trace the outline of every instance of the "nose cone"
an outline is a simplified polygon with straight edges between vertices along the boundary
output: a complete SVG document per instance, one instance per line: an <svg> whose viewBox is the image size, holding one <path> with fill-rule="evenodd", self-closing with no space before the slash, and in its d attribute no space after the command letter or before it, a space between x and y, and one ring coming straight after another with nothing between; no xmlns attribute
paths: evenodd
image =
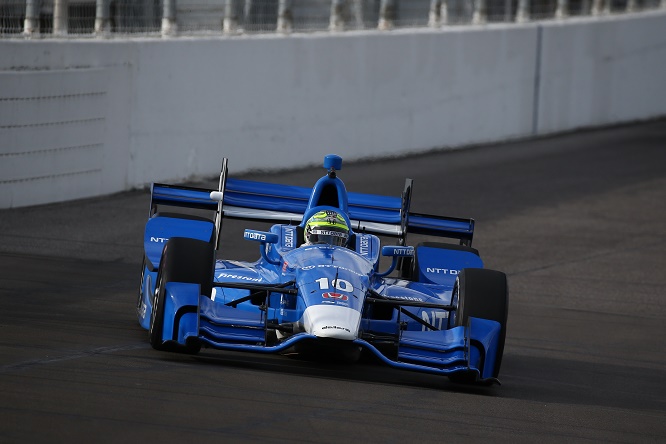
<svg viewBox="0 0 666 444"><path fill-rule="evenodd" d="M347 307L322 305L315 305L307 308L303 315L303 323L306 332L318 337L348 340L355 340L357 337L360 318L360 313L353 309Z"/></svg>

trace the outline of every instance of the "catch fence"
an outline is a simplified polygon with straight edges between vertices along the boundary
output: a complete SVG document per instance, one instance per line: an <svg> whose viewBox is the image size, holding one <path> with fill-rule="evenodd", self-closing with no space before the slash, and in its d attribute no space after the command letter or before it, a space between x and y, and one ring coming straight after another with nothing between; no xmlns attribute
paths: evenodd
<svg viewBox="0 0 666 444"><path fill-rule="evenodd" d="M524 22L534 20L563 19L576 16L616 14L666 7L666 0L0 0L0 38L100 37L207 35L258 33L278 33L406 28L411 27L433 27L500 22Z"/></svg>

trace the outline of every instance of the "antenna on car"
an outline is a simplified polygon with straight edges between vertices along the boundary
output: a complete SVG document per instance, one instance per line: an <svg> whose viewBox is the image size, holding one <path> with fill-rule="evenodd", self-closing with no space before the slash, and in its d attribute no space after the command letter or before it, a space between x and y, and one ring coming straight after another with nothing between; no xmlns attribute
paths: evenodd
<svg viewBox="0 0 666 444"><path fill-rule="evenodd" d="M224 213L223 206L224 208L224 195L226 187L228 168L228 158L224 157L222 161L218 187L218 190L210 193L211 199L219 201L216 209L214 225L215 227L215 238L214 242L215 250L219 250L221 239L220 235Z"/></svg>
<svg viewBox="0 0 666 444"><path fill-rule="evenodd" d="M337 267L336 272L335 278L333 282L333 287L336 288L337 288L337 284L339 272L339 267Z"/></svg>

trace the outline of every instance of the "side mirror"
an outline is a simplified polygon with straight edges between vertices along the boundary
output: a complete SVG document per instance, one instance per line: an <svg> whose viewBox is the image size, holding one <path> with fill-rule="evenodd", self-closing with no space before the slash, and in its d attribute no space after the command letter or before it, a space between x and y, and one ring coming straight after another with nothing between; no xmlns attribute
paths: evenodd
<svg viewBox="0 0 666 444"><path fill-rule="evenodd" d="M278 235L273 233L268 232L245 229L244 232L244 239L253 241L260 242L261 246L260 250L262 258L267 262L274 265L278 265L281 263L279 261L275 261L271 259L267 256L266 249L266 244L274 244L278 243L279 239Z"/></svg>
<svg viewBox="0 0 666 444"><path fill-rule="evenodd" d="M408 246L383 246L381 251L382 256L389 257L414 257L414 247Z"/></svg>
<svg viewBox="0 0 666 444"><path fill-rule="evenodd" d="M273 244L277 243L279 239L278 235L273 233L253 230L245 229L244 234L244 239L253 241L257 241L265 244L266 243Z"/></svg>
<svg viewBox="0 0 666 444"><path fill-rule="evenodd" d="M408 246L383 246L381 252L382 256L387 257L393 257L392 263L388 270L382 273L377 273L377 276L383 277L388 275L394 271L397 265L399 258L406 257L414 257L414 247Z"/></svg>

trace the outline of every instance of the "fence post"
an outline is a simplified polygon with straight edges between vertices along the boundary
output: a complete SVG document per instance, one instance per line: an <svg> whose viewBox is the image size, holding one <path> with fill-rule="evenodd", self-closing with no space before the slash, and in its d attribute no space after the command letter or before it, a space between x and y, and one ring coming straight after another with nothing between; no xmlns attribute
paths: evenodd
<svg viewBox="0 0 666 444"><path fill-rule="evenodd" d="M601 14L601 12L603 4L603 0L593 0L593 1L591 9L590 14L595 16Z"/></svg>
<svg viewBox="0 0 666 444"><path fill-rule="evenodd" d="M53 19L53 35L58 36L67 35L68 31L68 0L54 0Z"/></svg>
<svg viewBox="0 0 666 444"><path fill-rule="evenodd" d="M523 23L529 21L529 0L519 0L517 8L516 18L515 21L519 23Z"/></svg>
<svg viewBox="0 0 666 444"><path fill-rule="evenodd" d="M592 13L592 15L610 14L611 10L611 0L593 0Z"/></svg>
<svg viewBox="0 0 666 444"><path fill-rule="evenodd" d="M431 0L429 19L428 25L431 27L439 27L448 24L448 0Z"/></svg>
<svg viewBox="0 0 666 444"><path fill-rule="evenodd" d="M293 25L293 20L291 0L279 0L278 13L277 31L284 33L291 33Z"/></svg>
<svg viewBox="0 0 666 444"><path fill-rule="evenodd" d="M163 36L168 36L175 35L177 31L176 14L176 0L163 0L163 10L161 26L161 32Z"/></svg>
<svg viewBox="0 0 666 444"><path fill-rule="evenodd" d="M364 0L352 0L352 13L354 20L354 25L356 29L363 29L364 27L363 1Z"/></svg>
<svg viewBox="0 0 666 444"><path fill-rule="evenodd" d="M334 31L343 31L345 28L345 20L348 15L348 0L331 0L331 8L330 17L329 30Z"/></svg>
<svg viewBox="0 0 666 444"><path fill-rule="evenodd" d="M98 36L102 36L106 35L110 33L110 0L96 0L96 7L95 30L95 34Z"/></svg>
<svg viewBox="0 0 666 444"><path fill-rule="evenodd" d="M442 6L442 0L431 0L430 5L429 15L428 26L436 28L441 26L442 22L441 18Z"/></svg>
<svg viewBox="0 0 666 444"><path fill-rule="evenodd" d="M380 6L379 17L378 29L385 30L392 29L394 25L394 21L396 16L396 0L381 0Z"/></svg>
<svg viewBox="0 0 666 444"><path fill-rule="evenodd" d="M637 1L635 0L628 0L626 6L626 11L629 12L635 12L637 9Z"/></svg>
<svg viewBox="0 0 666 444"><path fill-rule="evenodd" d="M588 15L591 13L590 4L590 0L582 0L581 3L581 15Z"/></svg>
<svg viewBox="0 0 666 444"><path fill-rule="evenodd" d="M223 25L223 32L226 34L234 33L237 29L238 21L237 13L236 0L225 0L224 14Z"/></svg>
<svg viewBox="0 0 666 444"><path fill-rule="evenodd" d="M487 0L478 0L475 3L475 10L473 16L472 22L475 24L485 24L487 21Z"/></svg>
<svg viewBox="0 0 666 444"><path fill-rule="evenodd" d="M441 1L440 14L440 21L442 25L448 25L449 23L449 17L448 12L449 0L443 0Z"/></svg>
<svg viewBox="0 0 666 444"><path fill-rule="evenodd" d="M569 1L567 0L558 0L557 3L557 8L555 14L555 18L558 19L564 19L568 17L569 13Z"/></svg>
<svg viewBox="0 0 666 444"><path fill-rule="evenodd" d="M24 29L23 34L26 36L32 36L40 33L39 24L39 20L40 0L26 0L26 10L24 24Z"/></svg>

